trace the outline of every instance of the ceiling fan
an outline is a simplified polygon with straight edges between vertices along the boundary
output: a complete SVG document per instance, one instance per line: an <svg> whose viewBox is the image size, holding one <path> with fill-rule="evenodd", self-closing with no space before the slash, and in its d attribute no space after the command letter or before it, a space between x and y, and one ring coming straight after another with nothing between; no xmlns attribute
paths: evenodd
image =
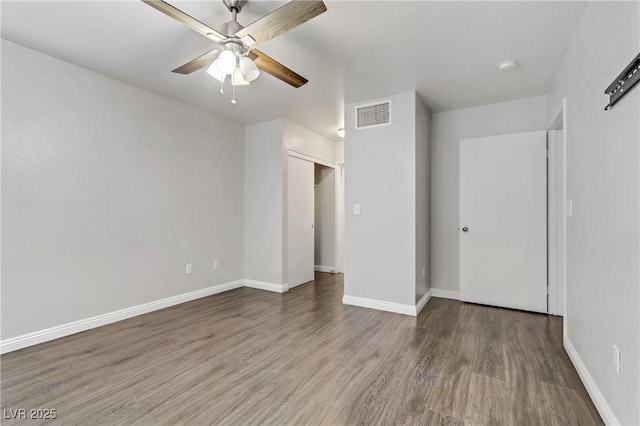
<svg viewBox="0 0 640 426"><path fill-rule="evenodd" d="M259 69L297 88L307 83L306 79L255 48L256 46L277 36L311 19L327 10L322 0L294 0L288 3L245 27L237 22L237 16L247 4L249 0L221 0L232 14L232 19L221 26L219 32L166 2L161 0L142 0L142 1L204 36L217 43L218 47L173 70L174 73L188 74L208 66L207 73L221 82L221 93L226 79L230 75L232 87L248 84L259 76ZM235 89L232 103L236 104Z"/></svg>

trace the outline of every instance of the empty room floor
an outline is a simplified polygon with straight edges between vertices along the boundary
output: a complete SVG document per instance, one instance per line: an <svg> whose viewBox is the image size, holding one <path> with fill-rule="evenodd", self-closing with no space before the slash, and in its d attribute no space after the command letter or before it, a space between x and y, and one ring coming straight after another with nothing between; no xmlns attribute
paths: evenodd
<svg viewBox="0 0 640 426"><path fill-rule="evenodd" d="M55 409L58 417L51 423L78 424L310 424L327 425L350 424L580 424L603 424L562 347L562 318L432 298L418 318L342 305L342 275L316 273L316 281L279 294L243 287L1 356L3 413L10 409ZM4 419L2 424L18 424L25 421Z"/></svg>

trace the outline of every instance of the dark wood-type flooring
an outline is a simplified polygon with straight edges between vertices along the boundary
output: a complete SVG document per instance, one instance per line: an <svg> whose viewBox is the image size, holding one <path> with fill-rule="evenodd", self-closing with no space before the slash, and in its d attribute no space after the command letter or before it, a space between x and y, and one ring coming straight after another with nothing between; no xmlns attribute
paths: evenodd
<svg viewBox="0 0 640 426"><path fill-rule="evenodd" d="M237 289L3 355L1 359L1 382L3 415L10 409L57 409L56 424L173 424L273 424L359 425L430 424L583 425L603 424L562 347L562 323L561 318L432 298L418 318L342 305L342 275L316 274L316 281L281 294L247 288ZM3 425L25 423L3 419ZM28 420L29 424L44 424L48 422Z"/></svg>

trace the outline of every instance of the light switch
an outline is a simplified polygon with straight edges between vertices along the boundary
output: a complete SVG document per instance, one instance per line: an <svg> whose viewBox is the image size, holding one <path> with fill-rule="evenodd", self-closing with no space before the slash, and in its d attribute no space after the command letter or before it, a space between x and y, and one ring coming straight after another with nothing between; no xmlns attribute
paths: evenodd
<svg viewBox="0 0 640 426"><path fill-rule="evenodd" d="M360 215L361 213L360 204L354 204L353 209L353 214L356 215Z"/></svg>

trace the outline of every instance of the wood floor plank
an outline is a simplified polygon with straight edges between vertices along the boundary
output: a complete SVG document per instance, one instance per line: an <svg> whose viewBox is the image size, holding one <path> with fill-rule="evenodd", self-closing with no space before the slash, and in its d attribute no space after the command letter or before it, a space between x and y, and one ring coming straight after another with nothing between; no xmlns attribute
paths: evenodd
<svg viewBox="0 0 640 426"><path fill-rule="evenodd" d="M316 281L280 294L247 288L236 289L3 355L0 359L3 410L50 408L57 409L57 419L37 424L101 425L184 425L199 424L234 425L242 424L301 425L451 425L474 424L536 425L547 424L603 424L562 347L562 323L561 318L432 298L417 318L342 304L342 275L316 273ZM3 425L34 424L28 419L3 419Z"/></svg>
<svg viewBox="0 0 640 426"><path fill-rule="evenodd" d="M508 406L508 391L505 382L501 380L479 374L472 373L470 383L468 394L469 400L466 406L465 417L465 422L470 424L479 425L514 424L510 411L504 409Z"/></svg>
<svg viewBox="0 0 640 426"><path fill-rule="evenodd" d="M540 382L536 374L535 365L529 362L526 355L526 350L514 345L506 344L503 347L506 370L506 377L505 381L509 395L509 405L511 408L511 414L514 424L525 425L537 425L544 424L548 421L548 417L545 412L544 401L541 396Z"/></svg>
<svg viewBox="0 0 640 426"><path fill-rule="evenodd" d="M589 401L577 391L573 389L561 386L543 383L541 385L542 396L549 420L548 424L553 425L582 424L595 424L601 420L593 416L591 411L588 407Z"/></svg>
<svg viewBox="0 0 640 426"><path fill-rule="evenodd" d="M303 407L292 420L290 424L309 426L315 426L336 425L337 423L338 410L334 409L334 408L320 402L313 400L309 402L309 404Z"/></svg>

